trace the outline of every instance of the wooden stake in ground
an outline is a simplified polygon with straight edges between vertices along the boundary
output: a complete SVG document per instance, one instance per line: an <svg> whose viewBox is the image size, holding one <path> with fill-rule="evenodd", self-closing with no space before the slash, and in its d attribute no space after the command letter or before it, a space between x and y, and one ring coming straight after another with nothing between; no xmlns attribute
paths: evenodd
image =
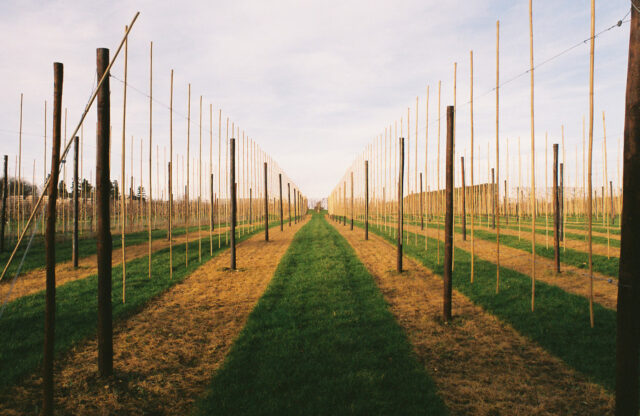
<svg viewBox="0 0 640 416"><path fill-rule="evenodd" d="M110 219L110 194L111 190L109 157L110 141L110 97L109 76L107 76L103 84L98 90L97 98L96 171L96 183L95 200L97 219L97 250L98 286L98 372L101 377L110 377L113 373L112 296L112 241ZM97 75L100 80L107 68L109 61L109 50L102 48L97 50Z"/></svg>
<svg viewBox="0 0 640 416"><path fill-rule="evenodd" d="M365 240L368 240L369 222L369 165L368 160L365 160Z"/></svg>
<svg viewBox="0 0 640 416"><path fill-rule="evenodd" d="M57 189L59 173L61 134L61 115L63 84L63 64L54 62L53 136L52 141L51 179L49 183L46 219L45 247L46 257L45 331L44 338L43 371L43 400L42 415L53 415L53 400L54 386L53 371L55 336L56 289L55 278L55 232Z"/></svg>
<svg viewBox="0 0 640 416"><path fill-rule="evenodd" d="M474 135L473 112L473 51L470 51L470 138L471 142L470 157L471 157L470 164L471 169L470 176L472 193L474 190ZM470 265L471 273L470 279L473 284L474 278L474 247L475 243L474 240L475 202L472 194L470 209L471 207L471 267ZM505 208L506 210L506 203Z"/></svg>
<svg viewBox="0 0 640 416"><path fill-rule="evenodd" d="M147 221L148 229L148 278L151 279L152 265L152 229L151 222L152 200L153 195L152 192L152 105L153 101L152 96L152 72L153 42L150 42L150 68L149 91L149 184L148 207Z"/></svg>
<svg viewBox="0 0 640 416"><path fill-rule="evenodd" d="M558 144L553 144L553 172L552 176L553 182L553 200L554 222L554 248L555 272L560 274L560 203L558 181Z"/></svg>
<svg viewBox="0 0 640 416"><path fill-rule="evenodd" d="M188 253L189 237L189 193L189 164L190 142L190 108L191 86L189 82L188 87L188 104L187 127L187 144L186 167L186 177L185 200L185 220L185 266L188 267L188 261L189 257Z"/></svg>
<svg viewBox="0 0 640 416"><path fill-rule="evenodd" d="M279 201L280 221L280 228L282 232L284 227L283 208L282 187L282 174L280 173L278 174L279 182Z"/></svg>
<svg viewBox="0 0 640 416"><path fill-rule="evenodd" d="M465 242L466 240L466 197L465 176L464 157L461 157L461 197L462 219L461 217L462 225L461 223L462 229L462 237Z"/></svg>
<svg viewBox="0 0 640 416"><path fill-rule="evenodd" d="M4 174L3 177L2 210L0 218L0 252L4 252L5 238L5 225L7 220L6 211L7 204L8 188L8 155L4 155L4 166L3 170Z"/></svg>
<svg viewBox="0 0 640 416"><path fill-rule="evenodd" d="M351 189L351 213L350 230L353 231L354 221L354 186L353 171L351 171L350 174L351 186L350 191Z"/></svg>
<svg viewBox="0 0 640 416"><path fill-rule="evenodd" d="M236 270L236 225L237 213L236 188L235 165L235 138L230 138L229 147L229 154L230 168L229 172L230 178L230 192L231 204L230 237L230 270Z"/></svg>
<svg viewBox="0 0 640 416"><path fill-rule="evenodd" d="M531 307L533 312L535 309L535 282L536 278L535 271L535 246L536 226L535 183L535 146L534 123L534 72L533 49L533 34L532 11L532 0L529 0L530 41L530 73L531 103L530 113L531 117L531 206L532 228L532 239L531 276L532 284Z"/></svg>
<svg viewBox="0 0 640 416"><path fill-rule="evenodd" d="M168 223L169 255L169 264L170 280L172 277L173 272L172 239L173 204L173 195L172 190L173 182L172 177L173 159L172 142L173 144L172 136L173 130L172 126L173 114L172 108L173 98L173 70L171 70L170 81L170 124L169 122L170 128L170 160L168 166L168 198L169 214Z"/></svg>
<svg viewBox="0 0 640 416"><path fill-rule="evenodd" d="M640 222L637 214L640 210L640 127L640 14L634 0L631 10L630 36L625 111L624 144L623 198L621 224L621 233L617 314L617 351L616 374L616 415L638 415L638 379L640 332L640 282L638 274L640 267Z"/></svg>
<svg viewBox="0 0 640 416"><path fill-rule="evenodd" d="M269 241L269 224L268 191L268 169L267 162L264 162L264 211L265 233L265 241ZM295 195L295 188L294 190L294 197Z"/></svg>
<svg viewBox="0 0 640 416"><path fill-rule="evenodd" d="M592 163L593 133L593 94L594 72L594 57L595 13L595 0L591 0L591 21L590 28L591 32L590 49L590 62L589 67L590 71L589 82L589 138L588 161L588 220L589 224L588 229L588 261L590 281L589 298L590 323L592 328L594 326L593 305L593 275L592 252ZM627 106L627 113L630 111ZM633 15L634 10L631 11ZM637 378L635 382L637 385ZM630 54L631 57L631 49Z"/></svg>
<svg viewBox="0 0 640 416"><path fill-rule="evenodd" d="M291 227L292 220L291 207L291 190L290 183L287 183L288 203L288 214L289 220L288 218L289 227Z"/></svg>
<svg viewBox="0 0 640 416"><path fill-rule="evenodd" d="M451 313L452 285L452 255L453 247L452 243L453 237L453 165L454 161L453 148L453 136L454 106L447 106L447 132L446 155L446 186L445 197L446 201L445 214L445 241L444 264L443 280L444 284L443 311L443 318L445 322L450 321L452 317Z"/></svg>
<svg viewBox="0 0 640 416"><path fill-rule="evenodd" d="M499 184L499 19L496 24L496 99L496 171L496 179ZM496 230L496 293L499 293L500 277L500 239L499 216ZM495 203L497 206L499 198L499 187L496 187L495 194L496 194ZM499 210L497 210L499 215Z"/></svg>
<svg viewBox="0 0 640 416"><path fill-rule="evenodd" d="M403 247L402 243L403 235L403 202L404 158L404 138L399 138L399 157L398 188L398 218L397 261L397 272L402 272L402 265Z"/></svg>
<svg viewBox="0 0 640 416"><path fill-rule="evenodd" d="M79 247L78 246L79 218L79 185L78 170L79 148L79 136L74 136L74 160L73 197L73 227L72 250L72 262L74 268L78 268Z"/></svg>
<svg viewBox="0 0 640 416"><path fill-rule="evenodd" d="M202 259L202 244L201 231L202 227L201 220L201 211L202 189L202 96L200 96L199 109L199 146L198 169L198 196L197 207L198 229L198 245L199 249L198 253L199 261L200 263Z"/></svg>
<svg viewBox="0 0 640 416"><path fill-rule="evenodd" d="M124 66L123 102L122 136L121 169L121 221L121 242L122 264L122 300L125 304L126 294L126 257L125 234L126 215L125 194L125 157L126 135L126 102L127 80L127 68L128 46L128 39L125 39Z"/></svg>

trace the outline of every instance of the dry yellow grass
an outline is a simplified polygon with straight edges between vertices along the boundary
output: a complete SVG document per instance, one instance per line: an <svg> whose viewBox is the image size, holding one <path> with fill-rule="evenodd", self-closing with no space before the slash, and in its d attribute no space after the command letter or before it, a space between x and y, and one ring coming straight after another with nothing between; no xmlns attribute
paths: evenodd
<svg viewBox="0 0 640 416"><path fill-rule="evenodd" d="M46 273L44 268L32 270L19 276L11 290L11 285L4 282L0 286L0 299L4 300L8 292L11 291L7 301L13 300L45 289ZM58 263L56 265L56 287L60 286L72 281L85 278L92 275L97 274L97 255L92 255L78 259L78 268L75 269L71 261ZM148 255L148 242L139 244L126 246L126 260L128 261L143 257ZM166 238L153 240L152 247L153 252L159 251L168 247L169 243ZM112 265L115 266L121 264L122 255L120 247L112 252ZM187 241L184 234L173 238L173 245L183 244ZM194 237L192 233L189 240L193 241ZM229 230L225 226L222 231ZM113 235L114 239L120 236ZM216 232L221 231L217 229Z"/></svg>
<svg viewBox="0 0 640 416"><path fill-rule="evenodd" d="M453 415L603 415L613 414L614 399L601 387L587 381L586 377L572 370L561 361L518 333L512 328L486 312L457 291L453 292L453 305L454 321L450 324L442 324L442 280L408 257L404 259L405 273L395 273L395 250L382 239L370 233L370 241L364 241L362 230L351 231L339 225L338 231L347 239L376 281L397 320L405 330L419 358L434 379L445 402Z"/></svg>
<svg viewBox="0 0 640 416"><path fill-rule="evenodd" d="M114 327L114 378L105 381L97 378L97 343L95 339L78 346L57 363L55 374L56 385L55 400L56 414L109 415L188 414L194 401L204 390L213 373L221 364L255 304L264 291L295 234L307 221L281 231L274 229L270 232L270 243L265 243L262 232L237 246L238 271L228 271L229 255L228 250L201 266L182 282L154 300L138 314ZM12 401L0 404L0 414L15 415L29 413L41 399L41 377L33 375L5 395Z"/></svg>
<svg viewBox="0 0 640 416"><path fill-rule="evenodd" d="M586 271L570 265L562 264L560 277L555 275L554 261L550 259L536 255L536 280L558 287L568 292L587 297L589 296L589 279ZM526 275L531 275L531 254L521 250L501 245L500 250L500 266L511 269ZM608 282L609 277L594 271L594 301L607 308L615 310L617 306L617 285ZM482 259L495 263L496 258L495 249L495 242L483 240L476 238L474 252L477 259ZM471 243L470 230L468 230L467 241L463 241L461 234L454 234L455 242L455 247L471 253ZM419 226L405 225L405 232L424 234L428 230L421 231ZM429 228L428 236L434 239L438 237L438 230ZM440 241L444 241L444 231L440 230Z"/></svg>

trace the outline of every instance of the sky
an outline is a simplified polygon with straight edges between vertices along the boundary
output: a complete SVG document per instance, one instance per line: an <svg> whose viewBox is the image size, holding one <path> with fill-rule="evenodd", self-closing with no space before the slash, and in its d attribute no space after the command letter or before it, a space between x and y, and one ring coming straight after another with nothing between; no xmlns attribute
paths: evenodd
<svg viewBox="0 0 640 416"><path fill-rule="evenodd" d="M169 141L169 76L174 69L174 153L186 154L187 89L190 82L192 94L191 152L198 139L198 101L203 95L203 158L208 167L208 105L213 105L214 162L217 158L218 110L261 146L309 198L327 197L363 149L411 108L413 130L416 100L418 96L419 167L424 165L425 101L429 85L429 171L435 169L437 134L437 87L440 80L443 121L446 105L453 104L454 63L457 63L456 152L470 156L469 55L473 49L474 123L476 178L486 180L488 150L491 164L495 164L495 118L496 20L500 20L500 82L522 75L500 87L500 170L506 172L506 147L508 142L511 181L517 178L517 150L520 137L523 166L522 184L528 184L531 141L529 69L529 17L527 0L479 1L246 1L21 1L0 4L0 93L0 153L9 155L11 176L18 149L21 92L23 96L23 174L30 182L35 162L36 183L44 178L43 148L45 99L48 104L46 129L50 147L53 61L65 63L63 106L68 109L67 134L71 134L95 85L95 49L107 46L113 55L127 25L137 11L141 13L131 32L128 46L127 153L134 138L133 173L138 179L142 155L143 181L148 181L149 93L149 43L153 40L153 151L159 146L160 158ZM582 120L589 112L589 44L590 0L559 1L535 0L533 4L534 63L538 64L576 45L573 49L535 69L535 148L537 184L544 184L545 132L549 143L559 143L564 125L567 184L582 183ZM606 117L608 178L618 185L618 161L623 129L629 23L624 22L596 38L594 108L594 183L603 184L603 111ZM121 55L112 70L111 93L114 150L120 148L122 133L122 96L123 60ZM630 0L596 1L596 33L609 28L628 15ZM88 114L83 131L83 177L95 176L95 108ZM120 152L112 153L112 178L120 177ZM434 175L428 171L431 188Z"/></svg>

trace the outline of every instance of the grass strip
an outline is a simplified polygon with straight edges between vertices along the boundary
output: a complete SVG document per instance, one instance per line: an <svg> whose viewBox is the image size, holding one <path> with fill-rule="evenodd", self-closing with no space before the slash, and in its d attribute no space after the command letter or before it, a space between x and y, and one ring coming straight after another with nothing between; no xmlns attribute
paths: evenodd
<svg viewBox="0 0 640 416"><path fill-rule="evenodd" d="M315 214L310 222L299 231L279 265L269 286L253 311L220 370L216 373L205 395L196 405L195 414L231 414L264 415L269 414L324 415L356 414L371 415L446 414L446 410L433 382L417 360L405 335L394 319L373 279L344 238L333 229L320 214Z"/></svg>
<svg viewBox="0 0 640 416"><path fill-rule="evenodd" d="M531 312L531 280L529 276L504 267L500 267L500 293L496 295L496 267L494 263L476 258L474 265L475 283L470 283L470 253L456 247L453 280L454 288L495 316L514 327L516 330L594 381L613 391L615 384L615 368L616 312L594 303L595 328L590 328L588 298L566 292L558 287L540 282L536 282L536 303L535 312ZM417 246L410 238L410 244L404 246L405 253L416 259L436 274L442 275L444 243L429 237L429 252L424 251L425 243L424 236L419 235ZM370 230L395 245L395 239L382 231L378 226L370 224ZM440 243L440 263L438 265L436 244Z"/></svg>
<svg viewBox="0 0 640 416"><path fill-rule="evenodd" d="M35 371L42 362L45 295L41 292L25 296L8 303L4 314L0 320L0 348L0 389L15 382L21 377ZM185 268L185 244L174 244L173 249L173 278L169 280L169 247L154 253L152 259L153 277L148 279L148 256L135 259L127 262L126 303L122 304L122 265L112 268L112 305L114 323L140 311L152 299L183 280L192 272L203 264L198 261L198 239L189 242L189 266ZM85 278L69 282L56 288L56 326L55 343L56 359L77 343L96 334L97 324L97 274ZM208 237L203 239L202 262L210 259ZM265 228L261 227L236 239L241 241ZM215 241L213 247L214 257L226 248L225 244L219 249ZM277 225L273 221L269 227Z"/></svg>

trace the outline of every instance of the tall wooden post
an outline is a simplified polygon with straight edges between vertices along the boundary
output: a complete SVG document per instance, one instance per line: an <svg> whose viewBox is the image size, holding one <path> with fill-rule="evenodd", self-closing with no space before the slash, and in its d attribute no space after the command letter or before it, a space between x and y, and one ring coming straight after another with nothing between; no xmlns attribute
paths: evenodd
<svg viewBox="0 0 640 416"><path fill-rule="evenodd" d="M72 262L74 268L78 268L78 258L79 252L78 243L79 221L79 184L78 171L79 149L79 137L75 135L74 142L74 170L73 187L74 185L73 194L73 221L74 225L73 229L72 250Z"/></svg>
<svg viewBox="0 0 640 416"><path fill-rule="evenodd" d="M6 216L7 198L9 190L8 189L8 155L4 155L4 165L3 172L4 170L3 181L2 208L0 219L0 252L4 251L5 241L5 227L7 219Z"/></svg>
<svg viewBox="0 0 640 416"><path fill-rule="evenodd" d="M462 199L461 203L462 207L462 217L461 221L462 231L462 237L465 242L466 240L466 195L465 178L465 174L464 157L461 157L461 183L462 187L461 192Z"/></svg>
<svg viewBox="0 0 640 416"><path fill-rule="evenodd" d="M290 183L287 183L288 202L288 213L289 219L288 224L289 222L289 227L291 227L292 220L291 209L291 190Z"/></svg>
<svg viewBox="0 0 640 416"><path fill-rule="evenodd" d="M452 288L452 260L453 248L452 244L453 236L453 165L454 161L453 148L453 136L454 106L447 106L447 134L446 157L446 184L445 201L446 205L445 212L445 238L444 269L443 278L444 282L443 307L443 318L446 323L452 318L451 310Z"/></svg>
<svg viewBox="0 0 640 416"><path fill-rule="evenodd" d="M352 170L350 175L351 183L351 213L350 230L353 231L354 223L354 185L353 172Z"/></svg>
<svg viewBox="0 0 640 416"><path fill-rule="evenodd" d="M424 197L423 192L423 187L422 172L420 172L420 202L419 200L420 208L420 216L421 230L424 230L424 209L423 211L424 205L423 201Z"/></svg>
<svg viewBox="0 0 640 416"><path fill-rule="evenodd" d="M210 231L214 231L215 227L214 214L214 182L214 177L212 172L210 175ZM250 222L251 224L251 220L250 218Z"/></svg>
<svg viewBox="0 0 640 416"><path fill-rule="evenodd" d="M564 225L564 185L563 178L564 168L564 164L560 162L559 167L559 207L560 205L559 214L559 220L560 218L559 227L559 240L564 241L563 235Z"/></svg>
<svg viewBox="0 0 640 416"><path fill-rule="evenodd" d="M397 183L398 190L398 220L397 243L397 272L402 272L403 254L403 203L404 167L404 138L399 138L399 161L398 184Z"/></svg>
<svg viewBox="0 0 640 416"><path fill-rule="evenodd" d="M97 98L96 171L96 182L97 246L98 284L98 369L100 377L110 377L113 372L113 363L112 298L112 241L110 221L110 165L109 160L110 138L110 94L109 79L108 75L98 92ZM97 66L98 80L102 77L109 63L109 50L102 48L97 50Z"/></svg>
<svg viewBox="0 0 640 416"><path fill-rule="evenodd" d="M269 227L268 198L268 180L267 176L268 172L267 162L264 162L264 210L265 232L265 241L269 241Z"/></svg>
<svg viewBox="0 0 640 416"><path fill-rule="evenodd" d="M638 376L639 359L638 352L640 341L640 277L638 273L640 268L640 218L637 214L640 210L640 37L640 15L634 1L631 8L630 36L627 81L625 110L623 184L622 196L621 237L617 310L617 352L616 375L616 415L638 415Z"/></svg>
<svg viewBox="0 0 640 416"><path fill-rule="evenodd" d="M365 160L365 240L368 240L369 222L369 169L368 160Z"/></svg>
<svg viewBox="0 0 640 416"><path fill-rule="evenodd" d="M237 214L236 209L237 203L236 199L235 154L235 138L230 138L229 145L229 154L230 168L229 172L230 184L231 211L230 232L230 270L236 270L236 224ZM266 172L266 162L265 164L265 174Z"/></svg>
<svg viewBox="0 0 640 416"><path fill-rule="evenodd" d="M294 224L297 223L298 219L297 217L298 213L297 208L297 192L294 186Z"/></svg>
<svg viewBox="0 0 640 416"><path fill-rule="evenodd" d="M63 65L59 63L54 63L53 135L52 139L53 143L51 169L51 178L49 185L46 218L45 246L46 254L46 291L44 347L43 362L43 402L42 415L53 415L53 399L54 381L53 374L55 331L56 293L55 274L55 234L57 187L59 180L60 146L61 142L61 114L63 83Z"/></svg>
<svg viewBox="0 0 640 416"><path fill-rule="evenodd" d="M491 186L492 218L492 229L496 229L496 195L495 172L495 168L491 168Z"/></svg>
<svg viewBox="0 0 640 416"><path fill-rule="evenodd" d="M552 176L553 182L553 200L554 222L554 234L555 272L560 274L560 252L559 248L560 244L560 200L558 182L558 152L559 144L553 144L553 172Z"/></svg>
<svg viewBox="0 0 640 416"><path fill-rule="evenodd" d="M283 208L282 187L282 175L283 174L279 173L279 200L280 220L280 228L282 232L283 230L284 223L283 212Z"/></svg>

